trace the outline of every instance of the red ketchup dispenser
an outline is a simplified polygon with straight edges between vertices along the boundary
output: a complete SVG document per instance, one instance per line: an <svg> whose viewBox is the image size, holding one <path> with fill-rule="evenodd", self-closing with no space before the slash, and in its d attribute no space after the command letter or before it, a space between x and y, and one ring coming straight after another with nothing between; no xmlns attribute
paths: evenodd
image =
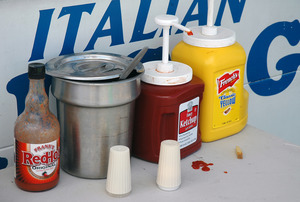
<svg viewBox="0 0 300 202"><path fill-rule="evenodd" d="M202 141L199 124L200 104L204 89L204 82L200 79L193 76L193 72L190 66L178 62L168 61L169 51L169 30L172 25L186 32L190 32L190 30L178 24L178 17L169 15L160 15L155 18L155 22L163 27L163 46L162 61L153 61L144 63L145 72L142 78L142 88L140 96L136 101L134 130L132 151L134 156L144 160L157 163L159 158L160 144L163 140L170 139L178 141L180 145L181 159L200 149Z"/></svg>

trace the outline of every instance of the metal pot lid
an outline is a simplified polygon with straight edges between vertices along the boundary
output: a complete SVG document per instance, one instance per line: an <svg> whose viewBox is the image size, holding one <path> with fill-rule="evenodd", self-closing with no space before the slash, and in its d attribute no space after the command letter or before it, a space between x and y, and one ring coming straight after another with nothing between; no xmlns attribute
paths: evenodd
<svg viewBox="0 0 300 202"><path fill-rule="evenodd" d="M46 68L47 74L51 75L51 76L70 80L91 81L107 80L112 79L119 78L120 74L125 70L133 59L132 58L116 54L107 53L89 52L84 53L77 53L69 55L60 56L50 60L46 64ZM134 69L139 73L145 72L142 63L139 63Z"/></svg>

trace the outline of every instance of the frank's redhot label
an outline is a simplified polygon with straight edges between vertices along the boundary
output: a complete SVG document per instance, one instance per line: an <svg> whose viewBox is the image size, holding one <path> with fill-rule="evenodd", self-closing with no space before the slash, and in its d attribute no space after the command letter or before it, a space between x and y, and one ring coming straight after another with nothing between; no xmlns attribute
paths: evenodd
<svg viewBox="0 0 300 202"><path fill-rule="evenodd" d="M24 183L33 184L41 184L48 183L58 178L59 174L60 156L60 141L56 140L48 143L38 144L31 144L25 143L15 140L15 165L16 167L15 178Z"/></svg>

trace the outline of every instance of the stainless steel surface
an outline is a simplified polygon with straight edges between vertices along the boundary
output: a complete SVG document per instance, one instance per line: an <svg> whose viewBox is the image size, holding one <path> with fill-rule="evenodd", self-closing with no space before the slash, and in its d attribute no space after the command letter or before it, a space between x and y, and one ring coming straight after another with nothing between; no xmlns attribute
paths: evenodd
<svg viewBox="0 0 300 202"><path fill-rule="evenodd" d="M124 145L131 148L132 132L134 117L134 103L141 91L140 80L142 73L136 73L136 75L124 80L91 82L75 81L53 77L51 90L53 94L57 99L58 118L61 126L61 167L67 172L73 175L84 178L105 178L107 173L108 160L109 150L111 146L118 145Z"/></svg>
<svg viewBox="0 0 300 202"><path fill-rule="evenodd" d="M110 79L119 78L120 74L125 71L128 66L129 66L133 59L128 57L116 54L107 53L89 52L83 53L77 53L69 55L60 56L52 59L46 63L46 69L48 74L54 77L68 79L72 80L87 81L106 80ZM134 65L137 72L141 73L144 71L143 67L141 63Z"/></svg>
<svg viewBox="0 0 300 202"><path fill-rule="evenodd" d="M142 74L138 74L137 76L124 80L120 80L108 82L82 82L63 79L53 77L51 90L54 96L61 101L70 104L85 107L112 107L118 105L122 105L130 102L134 100L140 92L140 78Z"/></svg>

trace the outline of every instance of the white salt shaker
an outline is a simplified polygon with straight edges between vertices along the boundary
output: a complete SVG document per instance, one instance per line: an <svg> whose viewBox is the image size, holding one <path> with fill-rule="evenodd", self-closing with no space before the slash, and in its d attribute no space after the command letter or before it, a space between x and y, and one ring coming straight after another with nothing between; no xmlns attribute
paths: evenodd
<svg viewBox="0 0 300 202"><path fill-rule="evenodd" d="M181 183L181 173L180 150L180 146L178 142L174 140L165 140L161 142L161 144L159 158L157 177L156 182L159 188L166 191L172 191L178 189Z"/></svg>
<svg viewBox="0 0 300 202"><path fill-rule="evenodd" d="M110 148L108 167L107 177L106 184L106 191L111 195L117 197L122 197L128 195L131 191L131 175L130 156L130 152L128 147L121 145L117 145Z"/></svg>

